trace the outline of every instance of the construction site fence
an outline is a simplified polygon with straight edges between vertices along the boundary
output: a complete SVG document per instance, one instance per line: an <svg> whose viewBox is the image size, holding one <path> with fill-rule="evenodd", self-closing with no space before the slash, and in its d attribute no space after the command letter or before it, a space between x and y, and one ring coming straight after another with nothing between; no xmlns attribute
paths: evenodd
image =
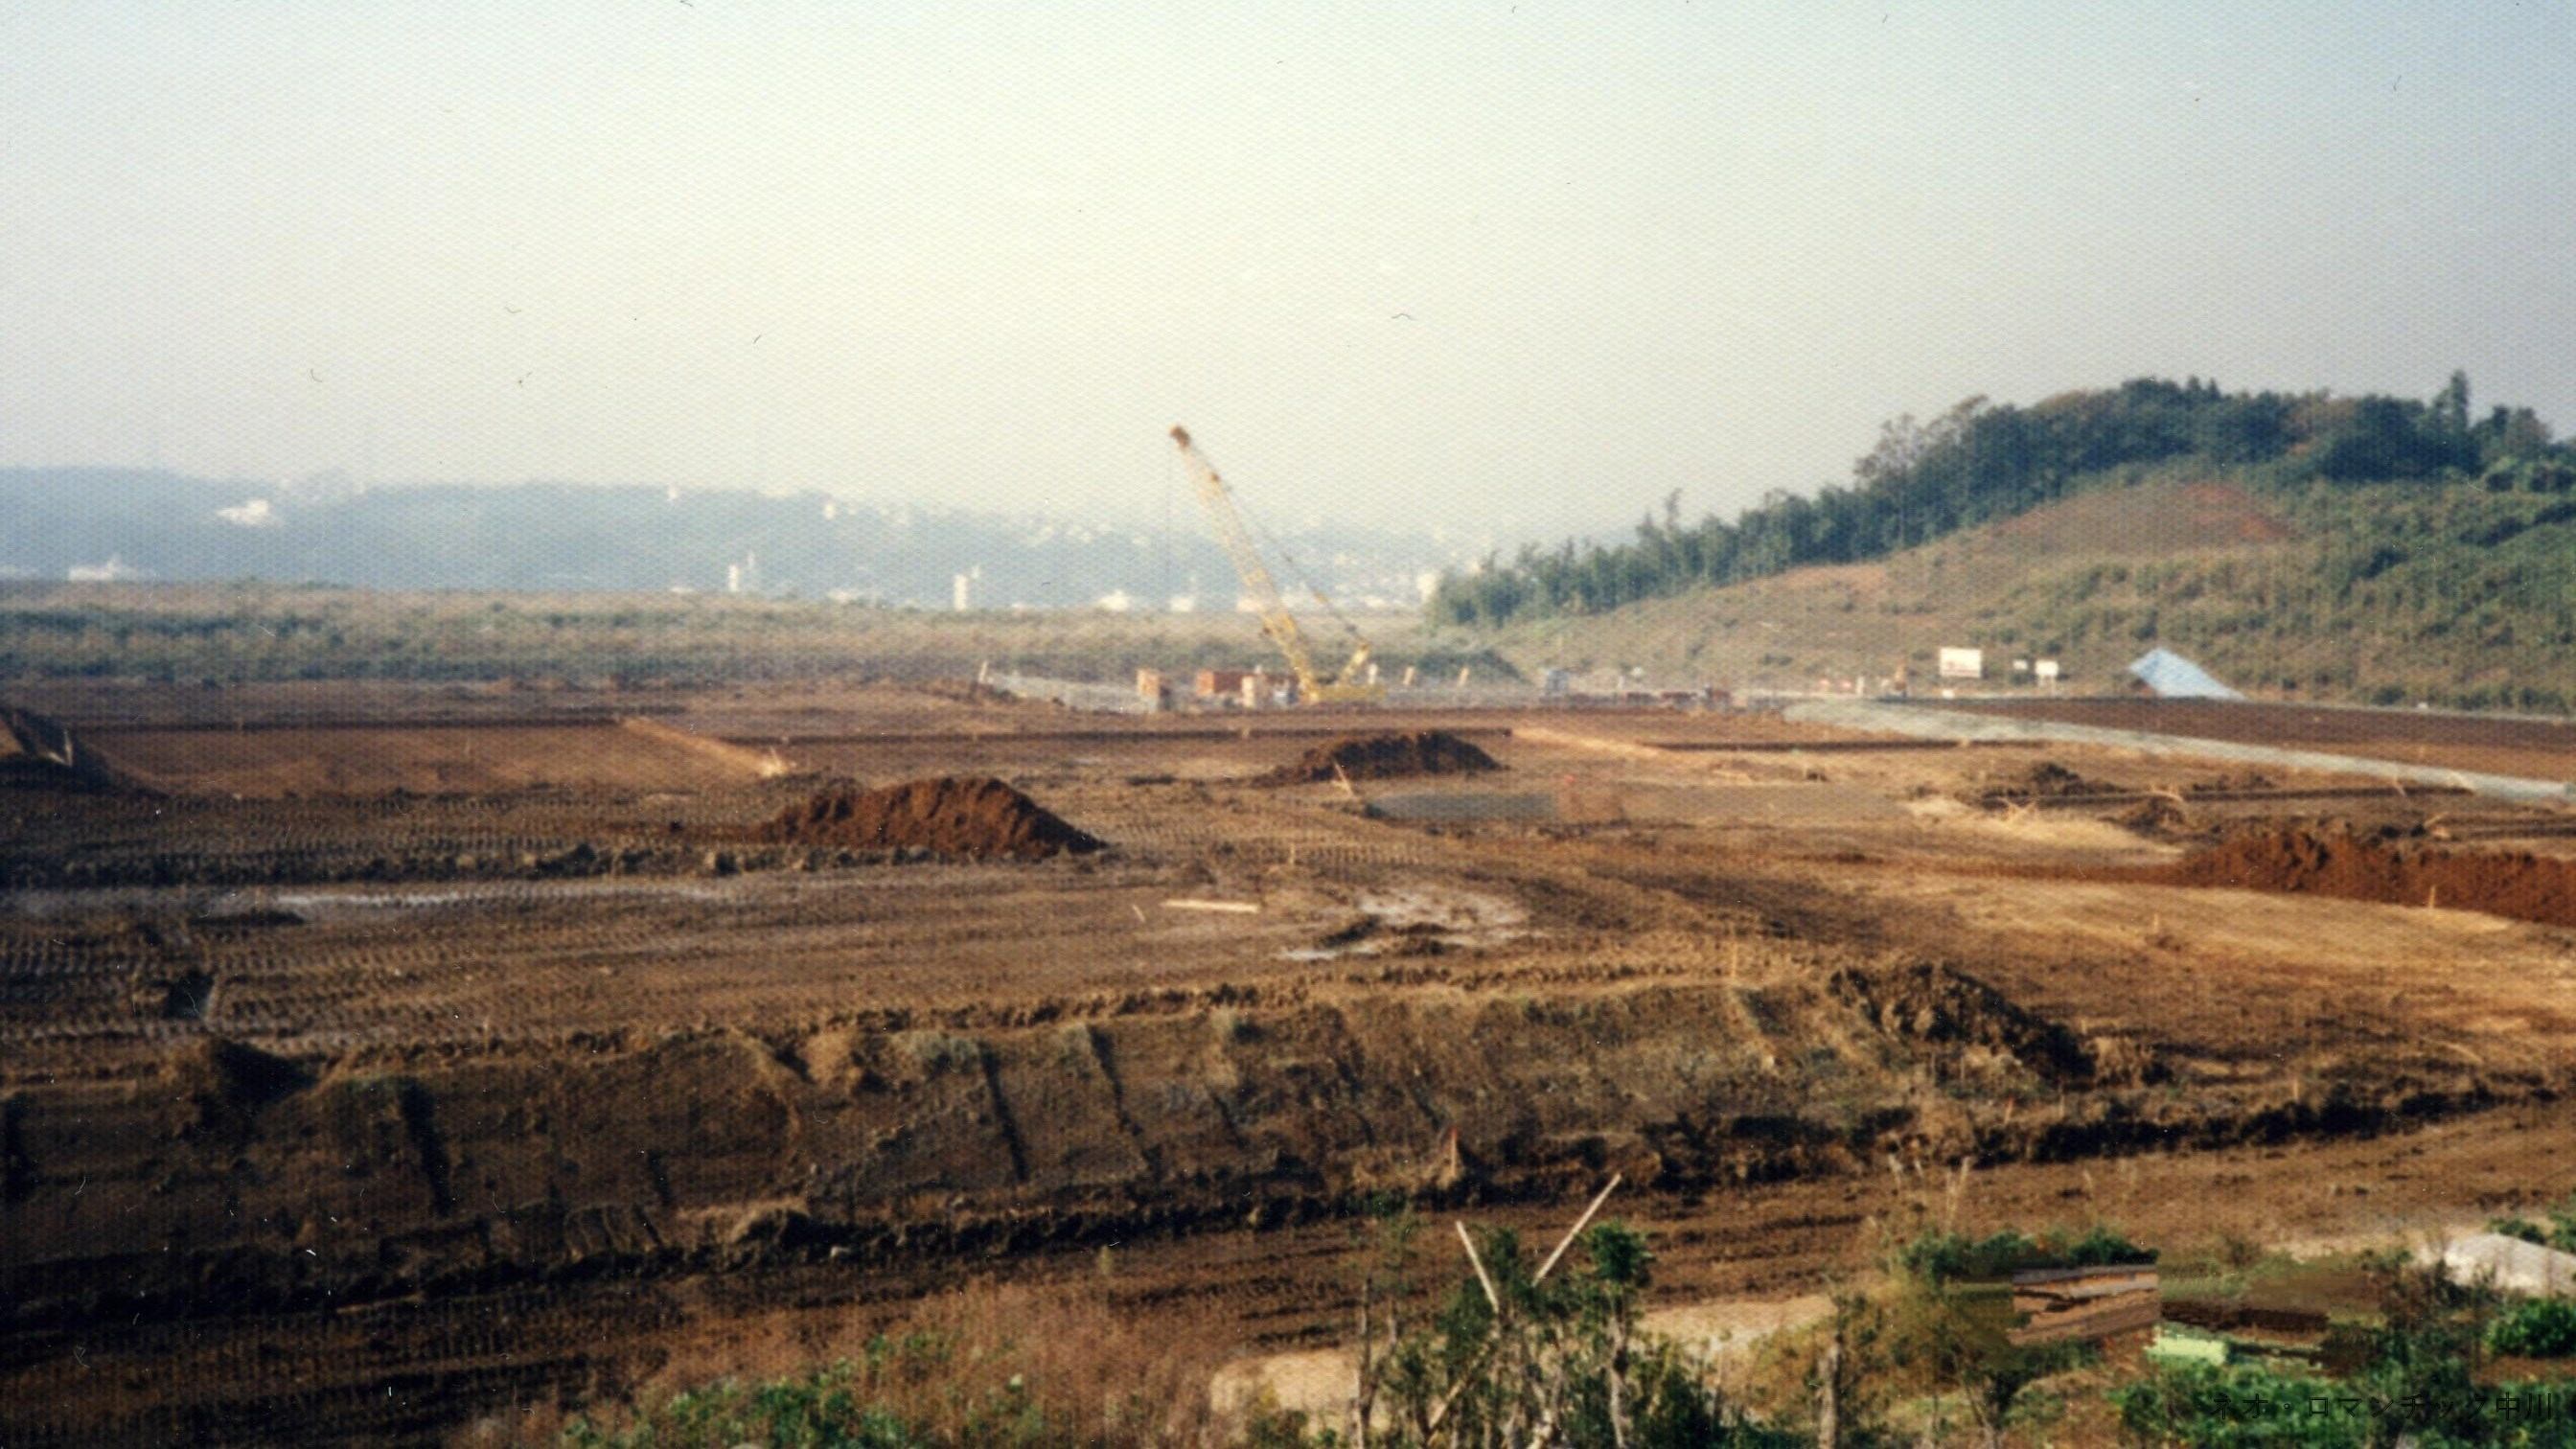
<svg viewBox="0 0 2576 1449"><path fill-rule="evenodd" d="M1049 701L1080 710L1126 714L1155 713L1155 703L1141 696L1133 686L1060 679L995 671L983 677L986 685L1023 699Z"/></svg>
<svg viewBox="0 0 2576 1449"><path fill-rule="evenodd" d="M1450 685L1387 686L1383 702L1389 706L1419 709L1554 709L1631 708L1659 703L1673 708L1724 707L1722 697L1713 702L1706 696L1683 700L1643 691L1622 694L1546 691L1532 685L1500 684L1459 686ZM1156 713L1157 704L1129 685L993 671L983 676L985 684L1020 698L1049 701L1079 710L1123 714ZM1182 690L1174 690L1166 706L1177 709L1234 707L1233 699L1195 699Z"/></svg>
<svg viewBox="0 0 2576 1449"><path fill-rule="evenodd" d="M1724 708L1724 701L1718 697L1684 691L1634 691L1623 693L1568 691L1549 692L1534 686L1469 686L1464 688L1445 686L1388 687L1387 703L1420 708L1562 709L1633 708L1658 704L1674 708ZM1689 692L1693 698L1679 698Z"/></svg>

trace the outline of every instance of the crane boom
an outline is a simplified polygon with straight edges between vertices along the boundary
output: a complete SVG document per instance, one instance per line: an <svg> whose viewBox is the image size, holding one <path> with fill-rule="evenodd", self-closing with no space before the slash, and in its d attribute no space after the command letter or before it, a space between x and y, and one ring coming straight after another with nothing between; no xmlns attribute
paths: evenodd
<svg viewBox="0 0 2576 1449"><path fill-rule="evenodd" d="M1254 543L1227 485L1184 427L1175 425L1170 431L1200 499L1210 516L1219 542L1229 556L1257 606L1263 630L1286 658L1304 699L1310 702L1348 702L1383 698L1382 689L1362 679L1372 649L1363 638L1340 673L1328 680L1319 673L1300 625L1283 600L1273 576Z"/></svg>

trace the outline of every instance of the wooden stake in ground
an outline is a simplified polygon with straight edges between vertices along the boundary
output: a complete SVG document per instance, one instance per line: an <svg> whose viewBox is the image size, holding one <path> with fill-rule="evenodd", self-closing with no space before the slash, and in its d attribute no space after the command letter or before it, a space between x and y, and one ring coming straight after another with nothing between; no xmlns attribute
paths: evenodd
<svg viewBox="0 0 2576 1449"><path fill-rule="evenodd" d="M1827 1343L1818 1371L1820 1386L1817 1443L1819 1449L1839 1449L1840 1438L1837 1387L1841 1366L1841 1340L1838 1332L1836 1337Z"/></svg>
<svg viewBox="0 0 2576 1449"><path fill-rule="evenodd" d="M1555 1249L1536 1274L1533 1285L1544 1282L1555 1265L1623 1179L1623 1174L1614 1173L1574 1225L1565 1234Z"/></svg>
<svg viewBox="0 0 2576 1449"><path fill-rule="evenodd" d="M1355 1449L1369 1449L1370 1420L1373 1412L1373 1361L1370 1312L1372 1284L1365 1276L1358 1316L1359 1340L1352 1408L1352 1432Z"/></svg>
<svg viewBox="0 0 2576 1449"><path fill-rule="evenodd" d="M1456 1220L1454 1225L1484 1293L1498 1318L1504 1309L1491 1279L1483 1265L1463 1220Z"/></svg>

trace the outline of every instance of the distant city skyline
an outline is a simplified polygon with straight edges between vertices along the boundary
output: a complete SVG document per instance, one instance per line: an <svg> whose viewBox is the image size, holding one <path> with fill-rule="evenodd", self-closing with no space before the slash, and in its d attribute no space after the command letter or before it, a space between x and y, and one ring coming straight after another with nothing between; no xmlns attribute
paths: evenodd
<svg viewBox="0 0 2576 1449"><path fill-rule="evenodd" d="M109 1L0 11L0 465L131 465L274 482L342 469L363 479L621 482L832 493L1006 512L1153 517L1174 484L1165 427L1184 421L1268 517L1614 533L1676 489L1690 517L1842 479L1889 416L1935 413L1974 393L2016 403L2141 375L2214 377L2229 388L2430 394L2464 368L2477 395L2576 426L2563 339L2576 329L2576 124L2559 71L2576 46L2571 7L2183 3L2076 14L2040 3L1737 5L1706 3L993 7L605 0L350 7L300 0L226 7Z"/></svg>

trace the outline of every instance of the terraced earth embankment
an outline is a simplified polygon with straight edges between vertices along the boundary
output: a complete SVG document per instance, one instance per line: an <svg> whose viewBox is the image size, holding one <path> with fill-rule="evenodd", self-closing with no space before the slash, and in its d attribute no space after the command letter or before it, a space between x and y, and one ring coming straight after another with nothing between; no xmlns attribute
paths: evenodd
<svg viewBox="0 0 2576 1449"><path fill-rule="evenodd" d="M1345 1317L1338 1260L1361 1204L1390 1194L1496 1217L1548 1212L1620 1172L1679 1292L1810 1292L1905 1181L1971 1159L2022 1212L2086 1201L2135 1172L2178 1183L2268 1160L2319 1164L2240 1197L2318 1232L2430 1186L2407 1163L2431 1141L2476 1160L2440 1190L2495 1192L2519 1171L2500 1154L2568 1087L2576 953L2560 928L2469 912L2214 888L2173 874L2186 849L2103 818L1972 804L2036 767L2014 750L1797 753L1798 732L1771 723L1657 716L1584 728L1703 747L1625 754L1480 735L1517 780L1612 801L1708 792L1711 768L1741 779L1705 808L1423 822L1376 817L1341 784L1255 785L1311 740L1013 735L814 746L799 768L872 780L988 771L1108 849L1026 862L754 841L759 825L811 807L813 775L414 795L257 799L13 791L0 812L0 1393L11 1443L205 1437L282 1423L313 1439L429 1437L520 1406L612 1399L654 1379L685 1345L748 1343L788 1322L810 1350L961 1274L1060 1275L1103 1251L1139 1265L1110 1290L1138 1314L1221 1292L1246 1347L1308 1344ZM2285 804L2209 788L2223 773L2072 751L2064 765L2115 803L2167 788L2221 828ZM2424 820L2457 800L2334 800ZM2371 1186L2375 1200L2310 1198L2319 1173ZM2547 812L2488 811L2490 828L2547 830Z"/></svg>

